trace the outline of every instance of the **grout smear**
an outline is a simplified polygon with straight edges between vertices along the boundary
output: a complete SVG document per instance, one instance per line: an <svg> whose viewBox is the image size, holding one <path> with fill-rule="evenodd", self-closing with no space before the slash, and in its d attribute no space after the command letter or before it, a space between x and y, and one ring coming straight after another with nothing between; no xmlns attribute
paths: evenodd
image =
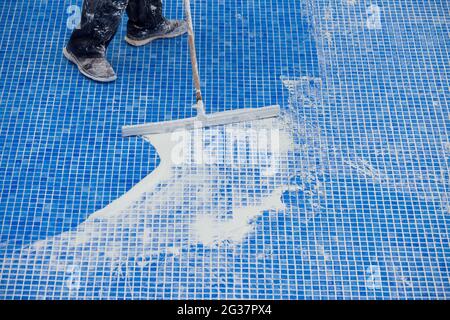
<svg viewBox="0 0 450 320"><path fill-rule="evenodd" d="M285 210L286 206L281 199L283 192L288 191L298 191L298 186L284 186L276 189L271 193L271 195L262 200L260 205L257 205L233 209L232 218L225 221L219 221L208 215L199 215L192 226L192 230L194 233L194 237L201 243L208 246L218 242L229 240L230 241L236 243L242 242L245 237L253 230L252 224L254 223L255 219L267 211L273 211L275 212Z"/></svg>
<svg viewBox="0 0 450 320"><path fill-rule="evenodd" d="M186 139L175 139L170 133L142 137L154 146L160 158L159 166L124 195L104 208L94 213L75 229L34 243L6 255L2 262L2 270L14 270L14 273L1 272L1 281L12 290L23 290L17 283L16 274L31 275L35 280L32 292L33 298L112 298L124 295L153 298L163 297L157 286L170 286L174 297L181 298L188 296L180 273L173 272L174 268L183 268L188 278L201 277L205 287L209 287L224 280L220 276L223 272L217 265L217 261L227 258L227 252L219 248L233 248L234 252L254 239L256 233L260 234L264 215L274 215L287 209L281 198L285 192L296 192L299 186L292 184L292 177L302 169L292 164L292 160L307 149L308 136L314 136L291 112L285 112L281 117L200 130L200 136L193 134ZM186 159L180 163L174 157L181 150L188 150ZM200 143L204 158L193 156Z"/></svg>

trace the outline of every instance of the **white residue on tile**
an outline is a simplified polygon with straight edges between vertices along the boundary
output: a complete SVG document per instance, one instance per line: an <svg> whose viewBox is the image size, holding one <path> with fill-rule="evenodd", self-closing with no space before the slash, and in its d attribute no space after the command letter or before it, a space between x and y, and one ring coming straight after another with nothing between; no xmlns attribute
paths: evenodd
<svg viewBox="0 0 450 320"><path fill-rule="evenodd" d="M286 209L282 199L283 193L299 190L297 186L290 186L292 152L299 149L293 136L306 134L305 128L300 128L298 121L293 121L290 114L278 118L232 125L222 130L204 130L203 134L184 140L187 150L192 150L193 139L201 139L205 154L210 154L216 149L224 155L234 154L231 163L229 157L224 156L208 162L187 161L179 163L174 163L173 150L180 141L173 138L171 134L145 136L144 139L152 144L160 158L157 168L125 194L101 210L94 213L75 229L37 242L20 250L3 261L4 265L29 271L39 278L57 277L63 281L67 296L73 298L91 286L102 288L106 280L109 286L121 283L125 279L149 275L149 268L163 270L183 261L205 261L190 248L200 245L212 248L220 242L237 248L258 230L263 214L274 215ZM62 289L48 287L54 283L43 280L44 286L37 288L36 295L42 297ZM211 281L216 281L221 273L211 266ZM219 139L211 139L211 135L220 135ZM231 140L234 148L226 149ZM127 290L133 290L133 286L126 285ZM226 136L230 132L238 137Z"/></svg>
<svg viewBox="0 0 450 320"><path fill-rule="evenodd" d="M355 159L351 160L344 160L344 163L348 164L351 168L355 169L359 174L372 179L376 182L380 183L381 182L386 182L387 178L381 171L377 169L367 160L360 157L356 157Z"/></svg>
<svg viewBox="0 0 450 320"><path fill-rule="evenodd" d="M378 5L374 4L372 4L367 8L366 12L367 14L366 27L371 30L377 30L382 29L381 16L381 9Z"/></svg>
<svg viewBox="0 0 450 320"><path fill-rule="evenodd" d="M366 279L365 284L368 289L373 290L378 290L382 288L382 284L380 267L376 265L370 265L366 270Z"/></svg>
<svg viewBox="0 0 450 320"><path fill-rule="evenodd" d="M350 5L354 5L359 1L357 0L343 0L345 4Z"/></svg>
<svg viewBox="0 0 450 320"><path fill-rule="evenodd" d="M205 245L211 245L221 241L242 242L245 237L253 230L253 221L267 211L275 212L287 209L281 199L282 193L286 191L298 191L298 187L292 186L283 186L276 189L268 196L261 200L260 204L232 209L232 218L225 221L220 221L210 215L198 215L196 220L192 225L193 238L197 241Z"/></svg>
<svg viewBox="0 0 450 320"><path fill-rule="evenodd" d="M120 213L141 197L142 193L147 192L145 193L151 192L160 184L164 181L169 180L171 177L173 164L172 157L172 150L176 142L171 139L171 134L169 133L145 136L144 138L148 141L155 147L160 158L160 163L155 170L136 185L127 193L104 208L94 213L90 218L110 218Z"/></svg>

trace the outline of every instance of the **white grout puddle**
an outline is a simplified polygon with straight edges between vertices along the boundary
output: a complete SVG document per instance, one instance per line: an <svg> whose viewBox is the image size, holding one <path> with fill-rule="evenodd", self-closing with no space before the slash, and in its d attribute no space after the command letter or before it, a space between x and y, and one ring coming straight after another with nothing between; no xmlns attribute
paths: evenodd
<svg viewBox="0 0 450 320"><path fill-rule="evenodd" d="M205 257L205 252L215 252L214 256L219 260L231 249L235 251L244 243L254 240L261 230L261 220L264 215L275 215L286 211L286 204L282 201L284 192L298 192L299 186L291 178L303 170L291 161L308 148L308 138L315 135L300 125L301 121L288 111L279 118L193 131L189 133L165 134L143 137L156 148L161 160L159 166L127 193L103 209L94 213L74 230L60 235L36 242L23 248L5 261L4 266L11 264L38 279L35 290L37 298L43 298L61 291L63 295L70 297L86 296L93 289L99 297L109 297L114 294L111 288L125 286L130 293L157 285L161 279L177 276L173 269L183 267L185 271L199 273L205 280L205 286L216 284L219 271L212 271L216 264L212 258ZM174 296L181 297L183 289L172 279L172 289ZM60 279L61 286L57 288L48 286L50 278ZM201 270L191 266L196 261ZM232 277L240 278L239 273L233 272Z"/></svg>

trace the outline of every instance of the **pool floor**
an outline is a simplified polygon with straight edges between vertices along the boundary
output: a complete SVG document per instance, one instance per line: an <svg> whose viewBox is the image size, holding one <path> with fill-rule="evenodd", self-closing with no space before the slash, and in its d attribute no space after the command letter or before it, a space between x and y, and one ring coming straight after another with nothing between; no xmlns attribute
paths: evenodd
<svg viewBox="0 0 450 320"><path fill-rule="evenodd" d="M148 191L112 223L94 215L127 192L157 168L161 161L154 145L141 138L121 138L121 125L179 119L192 116L194 94L186 36L135 49L124 42L126 16L107 54L118 75L118 81L106 85L88 81L62 56L62 50L78 20L82 0L21 0L0 2L0 146L0 299L448 299L450 295L449 248L450 203L449 1L389 0L315 0L191 1L203 91L207 112L280 104L284 120L273 125L290 134L296 147L283 156L279 173L271 178L261 177L261 162L230 169L227 163L179 168L171 179ZM238 231L240 209L265 200L264 196L278 191L279 206L263 208L250 216ZM183 17L182 1L165 0L164 11L169 18ZM213 233L193 235L199 223Z"/></svg>

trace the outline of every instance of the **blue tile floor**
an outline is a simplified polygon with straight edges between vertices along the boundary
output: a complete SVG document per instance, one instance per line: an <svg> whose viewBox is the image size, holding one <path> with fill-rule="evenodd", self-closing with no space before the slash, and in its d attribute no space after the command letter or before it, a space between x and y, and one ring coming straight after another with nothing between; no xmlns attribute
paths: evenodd
<svg viewBox="0 0 450 320"><path fill-rule="evenodd" d="M173 179L147 191L136 204L114 219L96 218L93 214L117 199L157 168L160 161L153 144L140 138L121 138L121 125L192 117L193 90L186 37L156 42L144 48L135 49L124 44L124 22L107 53L120 78L112 84L96 84L85 79L62 57L62 50L77 21L81 0L19 0L0 2L0 147L0 299L195 299L242 298L269 299L448 299L450 295L449 265L450 183L449 42L448 1L399 0L253 0L196 0L192 3L202 85L208 112L281 104L284 119L272 125L290 133L296 146L282 160L279 174L269 179L256 174L252 165L230 169L227 164L178 168ZM215 230L230 220L232 228L241 222L233 208L250 206L248 199L259 199L286 183L296 187L280 189L280 208L269 207L247 217L237 235L234 229L221 229L220 235L192 236L198 224ZM163 8L168 17L183 17L182 1L166 0Z"/></svg>

